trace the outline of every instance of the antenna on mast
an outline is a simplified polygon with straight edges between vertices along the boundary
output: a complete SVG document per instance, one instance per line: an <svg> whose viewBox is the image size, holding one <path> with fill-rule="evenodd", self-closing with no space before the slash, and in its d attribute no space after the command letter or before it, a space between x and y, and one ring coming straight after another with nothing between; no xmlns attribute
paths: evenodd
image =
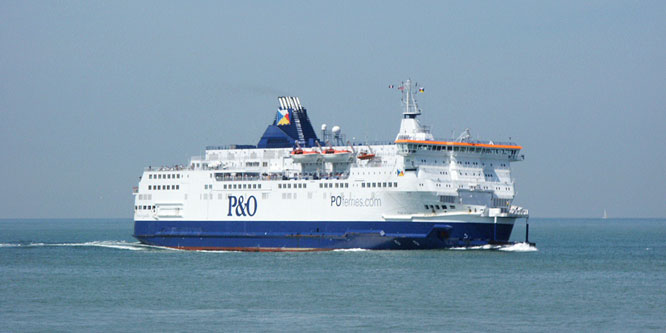
<svg viewBox="0 0 666 333"><path fill-rule="evenodd" d="M422 113L419 108L415 96L416 90L423 91L423 88L418 88L417 85L413 85L411 79L408 79L397 88L402 91L402 102L406 110L403 112L404 118L414 118Z"/></svg>
<svg viewBox="0 0 666 333"><path fill-rule="evenodd" d="M398 88L402 93L402 98L401 100L404 107L403 116L399 133L396 140L432 140L434 139L428 127L420 125L417 116L421 115L421 111L416 100L416 92L424 92L424 88L412 83L411 78L401 83L401 84ZM389 89L394 86L389 85Z"/></svg>

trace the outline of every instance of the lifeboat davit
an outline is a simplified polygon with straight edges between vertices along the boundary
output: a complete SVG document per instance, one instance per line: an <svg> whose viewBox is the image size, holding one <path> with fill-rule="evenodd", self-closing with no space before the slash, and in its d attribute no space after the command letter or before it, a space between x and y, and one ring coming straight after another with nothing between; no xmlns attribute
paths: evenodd
<svg viewBox="0 0 666 333"><path fill-rule="evenodd" d="M299 148L294 150L290 153L290 155L294 161L294 162L299 163L313 163L318 161L321 155L319 152L313 151L306 151L302 149Z"/></svg>
<svg viewBox="0 0 666 333"><path fill-rule="evenodd" d="M349 162L352 156L352 152L348 150L336 150L332 148L331 148L324 150L322 155L327 162L337 163L344 162Z"/></svg>

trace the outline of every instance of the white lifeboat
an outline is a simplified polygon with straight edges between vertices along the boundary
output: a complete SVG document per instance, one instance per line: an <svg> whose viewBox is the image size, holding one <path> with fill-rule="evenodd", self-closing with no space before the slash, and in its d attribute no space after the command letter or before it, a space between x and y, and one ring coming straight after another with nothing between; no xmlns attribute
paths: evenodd
<svg viewBox="0 0 666 333"><path fill-rule="evenodd" d="M293 150L290 154L291 158L297 163L314 163L318 161L320 159L321 155L319 152L315 151L309 151L300 148Z"/></svg>
<svg viewBox="0 0 666 333"><path fill-rule="evenodd" d="M337 163L348 162L350 161L352 156L352 152L348 150L336 150L332 148L328 148L323 151L322 155L324 158L326 162Z"/></svg>

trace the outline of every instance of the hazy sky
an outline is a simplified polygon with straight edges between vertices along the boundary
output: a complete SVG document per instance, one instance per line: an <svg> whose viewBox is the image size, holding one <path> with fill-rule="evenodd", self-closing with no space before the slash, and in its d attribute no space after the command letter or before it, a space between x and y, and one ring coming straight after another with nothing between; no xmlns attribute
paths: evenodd
<svg viewBox="0 0 666 333"><path fill-rule="evenodd" d="M436 137L448 137L467 128L479 139L513 140L524 146L525 161L512 165L518 194L515 203L529 208L533 217L599 217L606 208L610 217L666 217L666 1L553 1L331 1L327 2L181 1L0 1L0 13L0 217L131 217L133 207L132 189L145 166L184 164L208 145L239 143L256 144L265 127L273 120L278 95L299 95L317 129L321 123L340 125L348 137L376 140L393 140L400 123L400 94L386 87L411 77L425 87L427 93L419 95L423 122L431 126Z"/></svg>

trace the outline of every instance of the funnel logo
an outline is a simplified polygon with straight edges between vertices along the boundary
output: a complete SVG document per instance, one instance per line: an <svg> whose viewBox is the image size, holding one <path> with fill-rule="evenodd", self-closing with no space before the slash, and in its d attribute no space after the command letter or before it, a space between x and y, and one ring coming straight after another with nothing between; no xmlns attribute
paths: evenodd
<svg viewBox="0 0 666 333"><path fill-rule="evenodd" d="M290 125L290 121L289 112L288 110L278 110L278 119L279 119L277 123L278 126L286 125Z"/></svg>

